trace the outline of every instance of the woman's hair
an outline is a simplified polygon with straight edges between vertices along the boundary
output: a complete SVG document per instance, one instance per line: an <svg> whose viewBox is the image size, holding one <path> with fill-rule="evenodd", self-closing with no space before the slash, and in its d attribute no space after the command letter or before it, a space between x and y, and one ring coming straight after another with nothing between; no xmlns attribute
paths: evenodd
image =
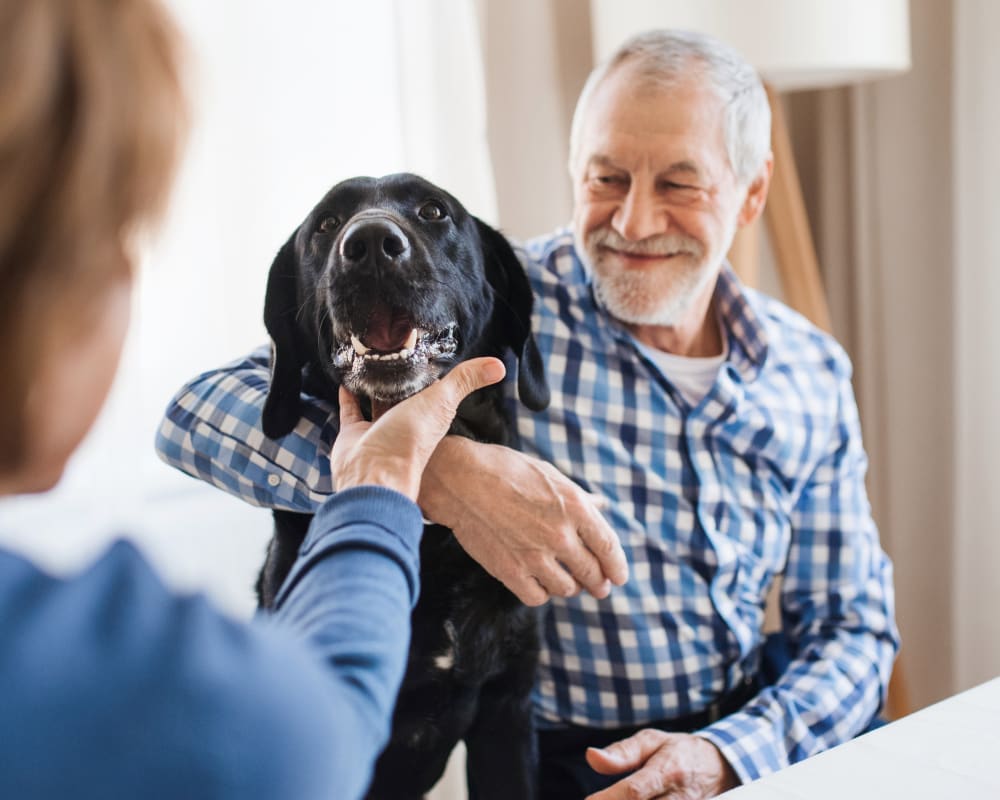
<svg viewBox="0 0 1000 800"><path fill-rule="evenodd" d="M132 235L157 216L165 202L187 119L181 83L179 47L173 24L157 0L0 0L0 351L3 367L0 395L0 472L15 469L24 455L23 412L32 378L45 351L44 343L54 325L85 325L106 288L132 270L130 254Z"/></svg>
<svg viewBox="0 0 1000 800"><path fill-rule="evenodd" d="M569 167L572 174L576 169L584 118L594 91L615 69L626 64L634 70L637 79L650 85L668 87L692 79L700 79L718 95L725 109L724 136L731 166L739 182L749 182L762 167L770 150L771 110L764 86L756 70L735 50L717 39L702 33L676 30L653 30L636 35L625 42L606 60L593 69L581 93L571 126Z"/></svg>

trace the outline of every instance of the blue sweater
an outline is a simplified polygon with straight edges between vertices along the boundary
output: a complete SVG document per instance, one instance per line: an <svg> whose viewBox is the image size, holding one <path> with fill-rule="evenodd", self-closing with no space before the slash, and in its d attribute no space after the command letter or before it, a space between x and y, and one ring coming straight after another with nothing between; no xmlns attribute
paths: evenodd
<svg viewBox="0 0 1000 800"><path fill-rule="evenodd" d="M128 798L194 800L202 798L347 800L363 796L375 759L386 742L395 695L403 675L410 634L409 615L418 592L418 546L422 525L419 510L402 495L379 487L361 487L333 495L319 510L273 614L242 625L217 612L202 596L178 596L170 593L131 544L118 542L88 570L72 580L53 579L19 556L0 550L0 798Z"/></svg>

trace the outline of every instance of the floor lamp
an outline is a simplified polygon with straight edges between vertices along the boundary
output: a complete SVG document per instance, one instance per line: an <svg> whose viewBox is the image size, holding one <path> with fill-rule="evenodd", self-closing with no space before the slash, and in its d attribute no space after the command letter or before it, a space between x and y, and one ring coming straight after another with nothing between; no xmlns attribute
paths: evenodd
<svg viewBox="0 0 1000 800"><path fill-rule="evenodd" d="M850 85L907 71L910 65L908 0L590 0L595 62L606 57L628 36L657 27L705 31L732 45L757 67L765 81L772 108L772 147L776 165L764 217L785 302L825 330L833 332L830 314L780 96L780 92ZM757 286L760 277L761 247L759 225L741 229L730 252L731 263L746 283ZM888 715L895 719L911 710L901 662L897 661L890 689Z"/></svg>

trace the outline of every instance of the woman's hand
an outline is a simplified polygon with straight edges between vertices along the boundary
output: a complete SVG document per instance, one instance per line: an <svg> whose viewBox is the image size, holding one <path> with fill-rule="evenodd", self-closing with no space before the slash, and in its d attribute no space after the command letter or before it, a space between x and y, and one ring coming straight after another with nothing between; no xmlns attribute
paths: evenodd
<svg viewBox="0 0 1000 800"><path fill-rule="evenodd" d="M362 485L379 485L394 489L416 501L426 463L448 430L460 403L471 392L502 380L505 374L504 364L496 358L479 358L458 364L444 378L385 411L374 423L364 420L357 398L341 386L340 393L340 430L331 452L331 470L334 487L339 490Z"/></svg>

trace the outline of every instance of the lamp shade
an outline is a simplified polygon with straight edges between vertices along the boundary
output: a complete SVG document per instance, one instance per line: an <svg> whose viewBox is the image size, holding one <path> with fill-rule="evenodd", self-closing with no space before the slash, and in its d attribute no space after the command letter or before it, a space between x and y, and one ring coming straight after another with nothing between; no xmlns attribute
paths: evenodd
<svg viewBox="0 0 1000 800"><path fill-rule="evenodd" d="M776 90L790 90L844 85L902 73L910 67L908 0L591 0L594 53L596 62L605 59L630 35L653 28L676 28L709 33L738 50Z"/></svg>

